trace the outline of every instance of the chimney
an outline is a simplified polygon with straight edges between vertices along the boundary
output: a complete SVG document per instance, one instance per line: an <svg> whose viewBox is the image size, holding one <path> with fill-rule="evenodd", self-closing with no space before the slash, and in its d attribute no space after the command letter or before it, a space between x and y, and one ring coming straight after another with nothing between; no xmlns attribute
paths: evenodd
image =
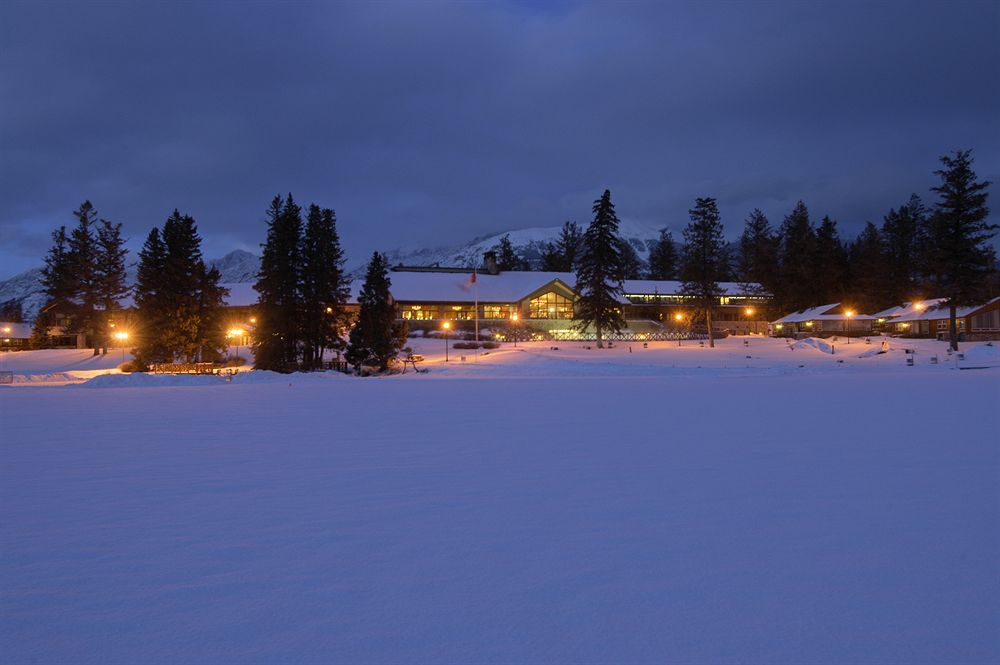
<svg viewBox="0 0 1000 665"><path fill-rule="evenodd" d="M488 251L484 253L483 260L483 268L486 273L493 275L497 275L499 271L497 264L496 251Z"/></svg>

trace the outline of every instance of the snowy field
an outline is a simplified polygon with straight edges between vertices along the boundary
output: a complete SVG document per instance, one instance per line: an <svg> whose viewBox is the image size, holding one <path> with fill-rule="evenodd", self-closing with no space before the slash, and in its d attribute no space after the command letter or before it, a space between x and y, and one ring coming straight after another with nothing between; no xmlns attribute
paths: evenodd
<svg viewBox="0 0 1000 665"><path fill-rule="evenodd" d="M964 344L965 362L949 358L940 342L890 340L891 351L876 355L880 340L834 344L834 354L802 342L793 350L782 340L730 338L714 350L666 343L586 350L581 344L537 343L443 362L443 340L414 340L428 373L364 379L331 374L286 377L251 371L228 383L213 377L146 377L115 374L120 352L95 360L78 351L7 353L0 362L19 382L0 391L0 663L736 663L997 663L1000 655L1000 364L992 349Z"/></svg>

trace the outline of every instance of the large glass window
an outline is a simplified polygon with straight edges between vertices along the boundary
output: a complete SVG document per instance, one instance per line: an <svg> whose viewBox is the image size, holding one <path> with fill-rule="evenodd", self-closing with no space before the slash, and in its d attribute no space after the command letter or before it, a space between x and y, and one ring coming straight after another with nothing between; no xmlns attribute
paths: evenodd
<svg viewBox="0 0 1000 665"><path fill-rule="evenodd" d="M549 292L529 301L529 314L530 318L541 319L569 319L573 318L573 303L570 299L553 292Z"/></svg>
<svg viewBox="0 0 1000 665"><path fill-rule="evenodd" d="M438 318L438 309L436 306L416 305L407 305L402 308L401 315L403 319L410 320L432 320Z"/></svg>
<svg viewBox="0 0 1000 665"><path fill-rule="evenodd" d="M482 306L483 308L483 319L506 319L510 317L510 306L501 304L486 304Z"/></svg>

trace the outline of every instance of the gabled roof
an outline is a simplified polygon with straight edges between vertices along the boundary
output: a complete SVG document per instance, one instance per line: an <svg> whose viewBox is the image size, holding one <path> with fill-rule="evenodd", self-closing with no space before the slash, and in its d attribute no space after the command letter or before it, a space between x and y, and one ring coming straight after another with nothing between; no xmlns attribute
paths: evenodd
<svg viewBox="0 0 1000 665"><path fill-rule="evenodd" d="M927 308L894 318L891 322L896 323L919 321L930 321L946 319L950 318L950 308L948 307L946 299L940 299L939 303L933 306ZM987 306L1000 301L1000 296L984 303L970 306L958 307L956 316L959 318L964 318Z"/></svg>
<svg viewBox="0 0 1000 665"><path fill-rule="evenodd" d="M904 303L873 314L873 316L877 318L894 319L895 317L906 316L920 312L926 309L941 304L947 300L943 298L934 298Z"/></svg>
<svg viewBox="0 0 1000 665"><path fill-rule="evenodd" d="M800 323L810 321L842 321L846 319L845 315L841 313L830 313L834 310L842 306L842 303L833 303L819 306L798 311L787 315L773 322L774 324L795 323ZM870 315L860 314L856 314L849 319L853 320L871 320L876 318Z"/></svg>
<svg viewBox="0 0 1000 665"><path fill-rule="evenodd" d="M470 282L471 270L464 273L438 272L389 272L390 292L395 300L407 302L474 302L477 296L480 302L492 302L509 303L518 301L545 286L557 280L571 290L576 281L573 273L559 272L504 271L496 275L479 273L475 285Z"/></svg>

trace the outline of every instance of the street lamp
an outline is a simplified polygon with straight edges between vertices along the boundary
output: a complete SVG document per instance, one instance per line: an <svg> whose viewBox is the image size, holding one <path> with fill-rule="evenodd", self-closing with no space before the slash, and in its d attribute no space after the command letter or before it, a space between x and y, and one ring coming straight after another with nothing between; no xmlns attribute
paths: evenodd
<svg viewBox="0 0 1000 665"><path fill-rule="evenodd" d="M750 322L750 318L754 313L754 309L751 307L747 307L744 311L747 317L748 323ZM756 332L756 327L754 324L754 332Z"/></svg>
<svg viewBox="0 0 1000 665"><path fill-rule="evenodd" d="M445 321L442 325L444 331L445 349L446 354L445 361L449 362L448 334L451 327L451 323L449 321Z"/></svg>
<svg viewBox="0 0 1000 665"><path fill-rule="evenodd" d="M515 311L510 317L514 327L512 331L514 339L514 346L516 349L517 343L518 332L516 327L519 317L519 316Z"/></svg>
<svg viewBox="0 0 1000 665"><path fill-rule="evenodd" d="M847 344L851 343L850 342L850 319L855 313L851 310L847 310L844 312L845 318L845 329L847 337Z"/></svg>
<svg viewBox="0 0 1000 665"><path fill-rule="evenodd" d="M231 338L235 338L236 354L235 359L238 361L240 357L239 352L241 337L246 333L241 329L236 328L230 329L227 333L227 337Z"/></svg>
<svg viewBox="0 0 1000 665"><path fill-rule="evenodd" d="M120 345L122 349L122 362L124 365L125 359L125 342L128 338L128 333L124 331L114 333L114 338L119 341Z"/></svg>
<svg viewBox="0 0 1000 665"><path fill-rule="evenodd" d="M682 313L677 313L674 315L674 319L677 323L677 335L678 347L682 346L681 345L680 325L684 317Z"/></svg>

